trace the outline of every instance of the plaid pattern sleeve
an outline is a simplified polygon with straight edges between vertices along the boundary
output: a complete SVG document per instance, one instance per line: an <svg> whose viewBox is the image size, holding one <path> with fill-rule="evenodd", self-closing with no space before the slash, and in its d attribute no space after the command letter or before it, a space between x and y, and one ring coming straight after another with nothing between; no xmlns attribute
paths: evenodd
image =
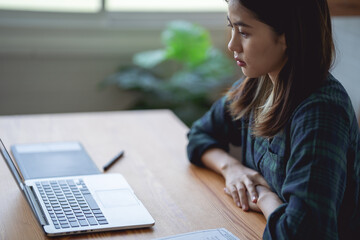
<svg viewBox="0 0 360 240"><path fill-rule="evenodd" d="M284 180L281 185L275 187L281 192L281 196L285 203L273 212L269 218L263 237L265 239L351 239L347 234L359 233L359 183L360 179L359 172L359 131L355 115L347 95L338 82L333 81L328 87L308 98L295 112L288 129L289 143L289 156L286 160Z"/></svg>
<svg viewBox="0 0 360 240"><path fill-rule="evenodd" d="M231 142L235 145L241 145L241 140L238 138L240 131L239 132L241 121L233 121L227 109L228 103L225 96L220 99L214 103L210 110L200 119L195 122L192 127L188 134L189 142L187 148L188 157L190 161L194 164L198 166L203 166L201 159L202 154L209 148L220 148L226 151L229 151L229 143Z"/></svg>

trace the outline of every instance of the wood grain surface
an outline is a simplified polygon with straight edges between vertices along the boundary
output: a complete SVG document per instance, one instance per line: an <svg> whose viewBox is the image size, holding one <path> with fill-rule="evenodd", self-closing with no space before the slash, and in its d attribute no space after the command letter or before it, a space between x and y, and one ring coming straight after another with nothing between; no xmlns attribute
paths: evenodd
<svg viewBox="0 0 360 240"><path fill-rule="evenodd" d="M224 227L241 239L261 239L266 222L262 214L251 212L244 212L235 206L231 198L223 193L224 181L222 177L208 170L191 165L188 161L186 154L187 135L188 128L169 110L150 110L148 111L131 111L37 115L7 116L0 116L0 136L7 148L16 143L30 143L56 141L80 141L100 169L104 164L121 150L125 150L125 156L107 172L120 173L126 178L138 197L150 212L157 223L151 228L67 236L58 239L151 239L177 234L200 230ZM47 239L17 186L4 161L0 160L0 188L2 192L0 199L0 239Z"/></svg>

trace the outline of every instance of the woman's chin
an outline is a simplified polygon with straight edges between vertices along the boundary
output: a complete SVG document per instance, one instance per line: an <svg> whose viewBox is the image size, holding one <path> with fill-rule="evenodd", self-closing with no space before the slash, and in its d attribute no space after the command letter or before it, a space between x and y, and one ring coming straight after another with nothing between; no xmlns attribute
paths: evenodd
<svg viewBox="0 0 360 240"><path fill-rule="evenodd" d="M247 71L247 69L243 67L241 69L245 77L252 78L257 78L261 76L263 75L261 75Z"/></svg>

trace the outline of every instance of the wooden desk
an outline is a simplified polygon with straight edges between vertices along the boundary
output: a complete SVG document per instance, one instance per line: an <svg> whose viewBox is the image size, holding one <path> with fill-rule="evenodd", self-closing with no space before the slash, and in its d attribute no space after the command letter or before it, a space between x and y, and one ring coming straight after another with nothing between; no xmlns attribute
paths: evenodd
<svg viewBox="0 0 360 240"><path fill-rule="evenodd" d="M26 143L75 140L81 141L96 164L100 168L121 149L125 150L125 156L108 171L123 174L139 198L147 208L157 223L151 228L80 235L74 235L63 239L150 239L199 230L224 227L241 239L261 239L266 222L263 216L254 212L246 213L236 207L231 199L223 193L224 181L220 176L210 171L193 166L187 161L186 150L187 139L186 135L188 128L171 112L164 109L154 111L137 111L36 115L10 116L0 116L0 136L7 148L16 143ZM0 199L0 239L47 239L35 218L23 195L19 190L5 162L0 160L0 188L2 192Z"/></svg>

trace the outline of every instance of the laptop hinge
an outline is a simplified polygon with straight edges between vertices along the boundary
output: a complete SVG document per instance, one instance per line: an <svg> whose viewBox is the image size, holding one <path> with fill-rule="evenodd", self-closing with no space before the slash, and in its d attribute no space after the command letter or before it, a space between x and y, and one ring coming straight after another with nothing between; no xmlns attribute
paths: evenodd
<svg viewBox="0 0 360 240"><path fill-rule="evenodd" d="M50 225L49 224L44 213L41 208L38 199L34 193L33 191L33 187L25 185L24 186L24 192L27 197L28 201L30 204L32 209L38 220L42 226L46 225Z"/></svg>

